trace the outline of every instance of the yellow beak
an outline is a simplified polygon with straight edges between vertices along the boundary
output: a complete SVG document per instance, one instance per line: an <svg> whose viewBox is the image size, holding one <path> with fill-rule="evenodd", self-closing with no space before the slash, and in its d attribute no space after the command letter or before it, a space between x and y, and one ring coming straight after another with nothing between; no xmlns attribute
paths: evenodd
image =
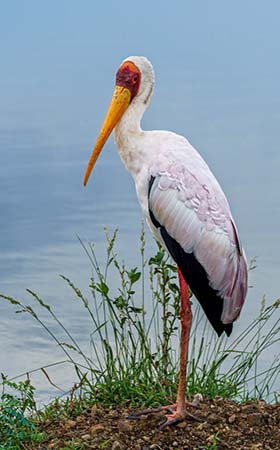
<svg viewBox="0 0 280 450"><path fill-rule="evenodd" d="M86 186L87 182L100 153L112 131L122 116L129 105L131 100L131 94L128 88L116 85L114 93L107 114L93 150L84 176L84 186Z"/></svg>

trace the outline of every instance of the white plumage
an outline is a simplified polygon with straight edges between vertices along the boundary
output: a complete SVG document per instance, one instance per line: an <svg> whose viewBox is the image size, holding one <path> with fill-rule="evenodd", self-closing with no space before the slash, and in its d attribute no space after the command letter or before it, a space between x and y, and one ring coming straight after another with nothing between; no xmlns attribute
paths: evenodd
<svg viewBox="0 0 280 450"><path fill-rule="evenodd" d="M138 94L133 100L115 128L115 141L124 164L134 177L138 199L151 230L162 245L166 247L159 230L152 224L149 208L159 223L166 228L169 235L177 241L186 253L193 253L196 258L206 271L210 285L225 300L221 319L224 324L232 323L239 316L247 291L247 273L246 260L227 200L219 184L206 163L200 155L184 137L171 132L161 131L143 131L139 124L153 92L154 76L152 66L145 57L129 57L126 61L133 61L141 71L141 83ZM151 176L156 178L148 198L149 181Z"/></svg>

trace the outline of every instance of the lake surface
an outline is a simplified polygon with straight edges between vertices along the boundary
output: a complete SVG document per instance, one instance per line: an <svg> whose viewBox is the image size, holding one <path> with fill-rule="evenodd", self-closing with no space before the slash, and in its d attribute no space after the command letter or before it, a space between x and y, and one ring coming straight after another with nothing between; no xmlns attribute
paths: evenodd
<svg viewBox="0 0 280 450"><path fill-rule="evenodd" d="M51 9L40 10L34 1L14 12L6 4L0 42L4 70L0 82L1 101L0 108L0 292L31 303L25 289L30 288L51 304L64 323L75 333L86 348L91 330L86 317L69 289L58 275L62 273L87 292L91 273L89 262L77 238L95 243L100 263L104 263L104 224L111 230L119 229L117 249L128 265L139 265L138 243L142 217L135 195L133 182L120 161L111 139L104 150L87 188L82 187L84 170L112 93L115 71L122 59L132 53L145 54L154 62L156 74L156 91L143 121L144 129L170 129L186 136L205 158L219 180L229 200L248 259L257 255L257 268L250 275L250 289L242 315L235 328L235 335L246 326L259 309L261 299L265 293L268 304L279 297L280 163L279 139L280 100L279 85L280 73L278 27L279 7L274 1L275 11L240 1L227 9L219 2L211 8L207 2L202 16L196 2L190 2L188 10L181 2L177 10L159 11L151 4L148 17L142 10L129 21L113 5L109 13L101 4L98 11L87 1L88 11L60 2L54 18ZM0 370L11 377L63 359L63 355L38 324L24 314L15 315L12 306L0 301ZM50 373L54 381L65 390L72 386L72 371L57 365ZM49 399L51 388L43 374L36 374L35 382L40 400ZM154 242L147 231L147 255L154 251ZM263 368L271 360L271 353L263 357ZM140 32L145 20L145 36ZM184 20L188 15L188 26L184 27ZM48 20L53 20L51 29L47 26ZM119 31L119 22L127 25ZM9 27L9 23L14 24L14 34ZM170 33L164 32L167 23ZM46 318L51 328L54 324ZM103 28L108 29L105 38Z"/></svg>

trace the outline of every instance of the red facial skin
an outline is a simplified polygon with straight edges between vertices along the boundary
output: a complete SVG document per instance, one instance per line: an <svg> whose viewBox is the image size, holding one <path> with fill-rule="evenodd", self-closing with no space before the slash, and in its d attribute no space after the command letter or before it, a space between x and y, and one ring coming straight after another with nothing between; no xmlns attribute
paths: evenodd
<svg viewBox="0 0 280 450"><path fill-rule="evenodd" d="M130 61L126 61L121 65L116 74L116 85L128 88L131 94L131 98L130 103L137 94L139 89L141 77L141 74L139 70L135 65L134 63Z"/></svg>

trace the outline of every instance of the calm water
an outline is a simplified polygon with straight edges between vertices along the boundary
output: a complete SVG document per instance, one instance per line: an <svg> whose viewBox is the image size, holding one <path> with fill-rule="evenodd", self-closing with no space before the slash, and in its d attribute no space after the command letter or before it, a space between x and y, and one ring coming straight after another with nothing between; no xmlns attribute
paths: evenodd
<svg viewBox="0 0 280 450"><path fill-rule="evenodd" d="M87 291L90 275L90 266L76 236L95 243L99 259L103 262L103 224L110 229L119 228L118 250L122 257L131 265L140 263L135 250L141 224L141 214L135 196L133 183L120 161L111 139L104 150L86 190L81 184L87 160L108 104L113 87L114 73L120 61L130 54L146 54L154 64L156 73L156 89L152 103L144 118L143 127L147 129L171 129L187 136L209 163L228 196L248 258L258 256L258 267L250 276L251 288L240 320L235 328L236 335L258 311L260 298L266 293L268 303L279 297L279 251L280 225L279 178L280 168L279 135L280 104L279 83L280 75L278 27L279 4L271 1L269 10L252 2L235 2L235 6L225 7L223 2L212 3L204 2L200 10L199 2L178 2L178 9L161 10L143 1L137 14L125 17L131 2L125 2L121 12L109 1L110 8L99 5L97 11L91 2L84 2L84 10L65 1L55 6L56 13L32 1L25 5L19 1L15 12L7 4L1 14L0 40L3 68L0 81L1 102L0 107L0 291L29 302L25 289L30 288L52 305L69 329L76 333L86 348L91 330L86 318L70 292L58 275L62 272ZM15 315L11 306L0 302L1 371L11 376L63 359L62 355L38 325L24 315ZM70 370L57 367L50 372L55 382L65 389L71 386L72 376ZM36 375L39 397L45 400L50 394L49 385L42 375ZM147 246L148 254L155 247L150 237ZM270 361L271 355L265 355L263 365Z"/></svg>

